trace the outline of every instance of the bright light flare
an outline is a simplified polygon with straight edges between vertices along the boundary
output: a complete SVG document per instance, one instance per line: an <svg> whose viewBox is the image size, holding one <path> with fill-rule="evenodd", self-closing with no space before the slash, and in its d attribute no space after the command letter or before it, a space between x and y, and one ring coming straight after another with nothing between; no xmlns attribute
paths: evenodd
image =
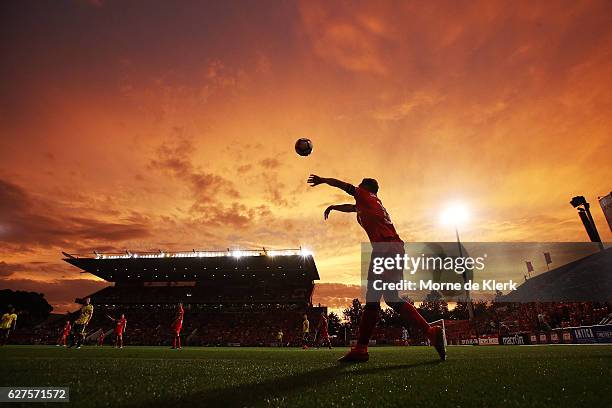
<svg viewBox="0 0 612 408"><path fill-rule="evenodd" d="M300 251L300 253L303 257L312 256L313 254L313 252L308 249L304 248L303 247Z"/></svg>
<svg viewBox="0 0 612 408"><path fill-rule="evenodd" d="M469 218L469 212L466 207L462 204L457 203L452 205L447 208L441 213L440 220L441 223L447 225L452 225L457 226L462 224L466 222Z"/></svg>

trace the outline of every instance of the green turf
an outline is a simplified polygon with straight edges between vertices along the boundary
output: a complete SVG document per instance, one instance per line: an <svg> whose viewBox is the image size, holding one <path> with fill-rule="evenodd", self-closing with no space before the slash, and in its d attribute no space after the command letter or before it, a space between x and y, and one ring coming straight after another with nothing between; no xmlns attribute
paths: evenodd
<svg viewBox="0 0 612 408"><path fill-rule="evenodd" d="M236 406L321 406L414 407L425 406L448 407L557 407L582 406L595 408L612 406L610 383L612 376L612 346L593 346L505 346L449 347L449 361L442 363L436 361L433 349L425 347L392 347L371 349L371 362L357 365L339 365L335 361L347 349L317 350L258 348L189 348L179 351L154 347L128 347L118 350L107 347L84 347L80 350L41 346L0 346L0 386L70 386L72 405L89 407L116 406L148 407L201 406L221 407ZM69 406L56 403L52 406Z"/></svg>

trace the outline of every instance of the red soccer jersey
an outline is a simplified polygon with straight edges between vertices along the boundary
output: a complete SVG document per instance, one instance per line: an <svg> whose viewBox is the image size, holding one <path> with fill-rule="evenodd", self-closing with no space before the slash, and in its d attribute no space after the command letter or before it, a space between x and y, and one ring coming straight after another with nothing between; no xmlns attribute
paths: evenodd
<svg viewBox="0 0 612 408"><path fill-rule="evenodd" d="M121 318L116 321L116 327L115 329L116 333L121 334L125 331L125 329L127 322L126 318Z"/></svg>
<svg viewBox="0 0 612 408"><path fill-rule="evenodd" d="M67 322L63 329L63 335L66 336L70 333L71 329L71 326L69 322Z"/></svg>
<svg viewBox="0 0 612 408"><path fill-rule="evenodd" d="M174 327L178 327L179 328L182 326L184 314L184 309L181 307L180 307L177 312L177 314L174 323Z"/></svg>
<svg viewBox="0 0 612 408"><path fill-rule="evenodd" d="M321 319L319 323L319 328L321 335L326 334L327 334L328 330L328 322L326 318L325 317L321 317Z"/></svg>
<svg viewBox="0 0 612 408"><path fill-rule="evenodd" d="M377 196L360 187L356 187L353 195L356 201L357 217L358 222L366 232L371 242L403 242L398 235L390 218L386 210Z"/></svg>

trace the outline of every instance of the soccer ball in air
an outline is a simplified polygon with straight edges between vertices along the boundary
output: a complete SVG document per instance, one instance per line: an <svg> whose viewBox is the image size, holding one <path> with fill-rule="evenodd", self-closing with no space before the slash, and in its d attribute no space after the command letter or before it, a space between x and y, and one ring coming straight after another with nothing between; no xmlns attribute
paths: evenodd
<svg viewBox="0 0 612 408"><path fill-rule="evenodd" d="M310 139L306 138L301 138L296 141L295 146L295 150L299 156L307 156L312 152L313 146L312 142Z"/></svg>

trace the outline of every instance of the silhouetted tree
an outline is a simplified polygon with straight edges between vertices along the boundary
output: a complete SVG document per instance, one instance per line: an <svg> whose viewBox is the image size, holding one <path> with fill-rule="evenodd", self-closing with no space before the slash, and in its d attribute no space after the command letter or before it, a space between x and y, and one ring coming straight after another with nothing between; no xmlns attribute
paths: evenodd
<svg viewBox="0 0 612 408"><path fill-rule="evenodd" d="M474 314L475 317L481 316L486 314L488 312L489 306L487 301L475 301L477 302L473 302Z"/></svg>
<svg viewBox="0 0 612 408"><path fill-rule="evenodd" d="M347 322L348 326L352 332L355 332L358 328L361 317L363 311L363 307L360 302L358 298L354 298L351 306L343 311L344 318Z"/></svg>
<svg viewBox="0 0 612 408"><path fill-rule="evenodd" d="M427 296L425 300L419 307L419 311L427 321L432 321L441 319L448 318L449 314L447 302L445 301L440 293L436 291L431 291Z"/></svg>
<svg viewBox="0 0 612 408"><path fill-rule="evenodd" d="M449 311L449 317L450 319L459 320L465 320L469 319L469 314L466 302L457 302L455 307L454 309Z"/></svg>
<svg viewBox="0 0 612 408"><path fill-rule="evenodd" d="M401 326L402 322L400 316L391 308L385 308L381 310L378 325L382 327L392 327Z"/></svg>
<svg viewBox="0 0 612 408"><path fill-rule="evenodd" d="M329 334L331 335L335 335L339 334L340 327L341 325L341 321L339 316L333 312L330 312L328 316L328 326Z"/></svg>

